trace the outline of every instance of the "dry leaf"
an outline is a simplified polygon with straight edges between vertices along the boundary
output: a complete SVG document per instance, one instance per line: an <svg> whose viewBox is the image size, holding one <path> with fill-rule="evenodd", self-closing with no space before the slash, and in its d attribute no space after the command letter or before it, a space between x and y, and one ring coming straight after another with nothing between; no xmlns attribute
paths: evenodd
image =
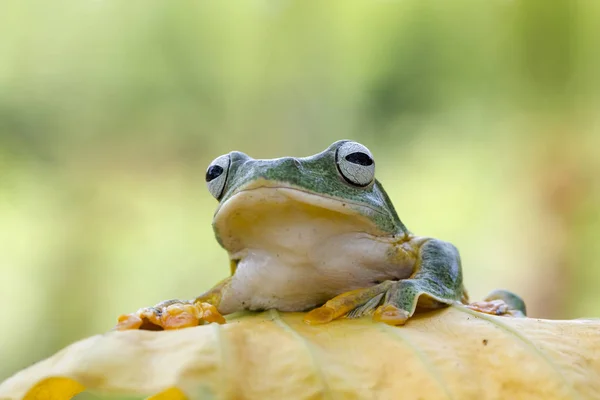
<svg viewBox="0 0 600 400"><path fill-rule="evenodd" d="M258 314L242 314L229 318L226 325L211 324L177 331L136 331L114 332L92 337L73 344L52 357L18 373L0 385L0 399L68 399L85 388L99 394L146 395L158 394L158 399L208 398L231 399L373 399L600 399L600 321L587 320L557 321L489 316L456 306L441 311L418 315L401 328L374 323L369 319L343 320L320 326L309 326L302 322L302 314L271 311Z"/></svg>

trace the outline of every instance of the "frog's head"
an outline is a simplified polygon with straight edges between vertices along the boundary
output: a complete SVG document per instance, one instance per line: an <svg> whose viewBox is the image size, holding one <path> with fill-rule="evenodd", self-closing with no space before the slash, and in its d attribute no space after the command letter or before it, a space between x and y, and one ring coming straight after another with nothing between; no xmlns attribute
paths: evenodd
<svg viewBox="0 0 600 400"><path fill-rule="evenodd" d="M403 235L407 232L382 186L375 178L375 163L370 151L363 145L352 141L342 140L334 143L322 152L309 157L299 158L288 157L266 160L254 159L243 153L235 151L217 158L207 167L206 178L208 189L219 202L213 221L213 227L219 243L231 253L253 245L257 245L295 234L296 241L304 240L303 235L317 236L359 232L377 236Z"/></svg>

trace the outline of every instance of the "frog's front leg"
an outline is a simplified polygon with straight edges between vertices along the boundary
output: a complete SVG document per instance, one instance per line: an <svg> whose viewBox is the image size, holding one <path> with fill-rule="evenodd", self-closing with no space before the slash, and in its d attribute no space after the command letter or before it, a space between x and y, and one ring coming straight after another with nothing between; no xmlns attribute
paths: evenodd
<svg viewBox="0 0 600 400"><path fill-rule="evenodd" d="M121 315L115 328L117 330L129 330L133 329L148 330L169 330L185 328L213 322L224 324L225 320L217 309L220 301L222 289L230 282L231 276L220 282L211 289L193 300L180 300L176 299L164 301L152 307L143 308L132 314Z"/></svg>
<svg viewBox="0 0 600 400"><path fill-rule="evenodd" d="M461 264L458 251L452 244L435 239L423 239L413 238L410 244L416 250L417 255L413 274L407 279L396 281L386 281L371 288L361 289L342 294L329 301L325 305L310 312L304 320L308 323L324 323L345 315L356 317L372 313L374 319L391 325L403 325L414 313L417 307L425 309L433 309L461 301L466 297L463 289Z"/></svg>

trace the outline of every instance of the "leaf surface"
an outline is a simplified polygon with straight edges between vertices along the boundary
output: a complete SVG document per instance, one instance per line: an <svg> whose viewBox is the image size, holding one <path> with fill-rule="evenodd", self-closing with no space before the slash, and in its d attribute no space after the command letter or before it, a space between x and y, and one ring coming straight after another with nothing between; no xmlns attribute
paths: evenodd
<svg viewBox="0 0 600 400"><path fill-rule="evenodd" d="M310 326L303 323L301 313L281 313L273 311L256 314L240 314L230 317L225 325L212 324L175 331L135 331L115 332L94 336L71 345L53 356L18 373L0 385L0 399L68 399L84 389L103 395L154 396L161 399L268 399L514 399L600 399L600 320L555 321L526 318L497 317L478 313L460 306L454 306L444 310L418 315L401 328L371 322L369 318L357 320L340 320L326 325Z"/></svg>

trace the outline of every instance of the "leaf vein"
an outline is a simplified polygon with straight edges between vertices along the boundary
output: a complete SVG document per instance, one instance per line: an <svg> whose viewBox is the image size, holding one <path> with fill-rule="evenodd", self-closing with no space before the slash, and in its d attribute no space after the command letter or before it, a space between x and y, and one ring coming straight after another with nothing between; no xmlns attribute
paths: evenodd
<svg viewBox="0 0 600 400"><path fill-rule="evenodd" d="M412 350L422 363L430 374L443 390L449 400L453 400L454 398L449 390L447 385L438 370L430 360L425 353L420 350L405 334L401 332L402 328L400 327L394 327L381 323L381 330L391 333L394 336L400 339L407 344L408 347Z"/></svg>
<svg viewBox="0 0 600 400"><path fill-rule="evenodd" d="M332 399L333 397L332 393L324 374L319 364L314 350L314 346L288 324L283 319L280 313L276 309L272 309L268 312L273 318L273 322L290 334L306 349L313 366L316 375L321 385L324 399Z"/></svg>

